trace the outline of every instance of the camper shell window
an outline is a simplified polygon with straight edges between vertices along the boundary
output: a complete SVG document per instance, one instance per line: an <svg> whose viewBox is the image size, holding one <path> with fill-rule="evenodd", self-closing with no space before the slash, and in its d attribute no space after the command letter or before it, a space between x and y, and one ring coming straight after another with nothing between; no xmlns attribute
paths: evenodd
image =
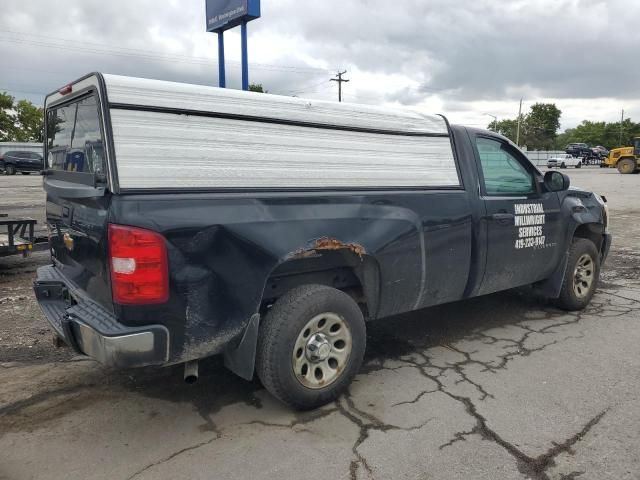
<svg viewBox="0 0 640 480"><path fill-rule="evenodd" d="M92 174L105 174L104 144L96 95L91 94L80 99L67 104L49 109L47 113L47 166L50 170Z"/></svg>

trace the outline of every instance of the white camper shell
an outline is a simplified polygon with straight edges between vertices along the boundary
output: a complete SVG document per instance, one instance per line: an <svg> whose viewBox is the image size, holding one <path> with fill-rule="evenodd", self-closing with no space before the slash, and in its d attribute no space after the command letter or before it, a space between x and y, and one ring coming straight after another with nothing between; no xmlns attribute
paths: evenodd
<svg viewBox="0 0 640 480"><path fill-rule="evenodd" d="M461 187L446 118L409 110L322 101L155 80L94 73L46 97L46 108L69 102L86 95L96 95L102 125L106 171L112 191L164 189L205 189L390 188L457 188Z"/></svg>

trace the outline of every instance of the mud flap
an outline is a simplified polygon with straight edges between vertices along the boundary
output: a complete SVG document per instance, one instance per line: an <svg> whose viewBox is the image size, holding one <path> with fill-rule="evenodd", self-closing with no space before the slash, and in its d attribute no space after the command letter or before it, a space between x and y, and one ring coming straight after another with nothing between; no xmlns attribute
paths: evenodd
<svg viewBox="0 0 640 480"><path fill-rule="evenodd" d="M235 374L246 380L252 381L254 372L256 352L260 315L257 313L252 315L241 340L235 349L227 349L224 353L224 365Z"/></svg>
<svg viewBox="0 0 640 480"><path fill-rule="evenodd" d="M558 298L561 290L569 256L569 251L566 251L561 261L549 278L537 283L533 287L535 292L547 298Z"/></svg>

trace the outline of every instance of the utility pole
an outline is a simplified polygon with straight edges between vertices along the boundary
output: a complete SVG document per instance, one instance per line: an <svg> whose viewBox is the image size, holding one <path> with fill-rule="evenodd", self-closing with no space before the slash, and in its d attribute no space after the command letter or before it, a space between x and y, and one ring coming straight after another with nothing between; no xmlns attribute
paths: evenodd
<svg viewBox="0 0 640 480"><path fill-rule="evenodd" d="M347 82L351 81L347 79L343 79L342 76L343 75L347 73L346 69L345 71L341 72L338 72L336 76L338 78L333 78L329 80L338 82L338 99L340 103L342 100L342 84L343 82Z"/></svg>
<svg viewBox="0 0 640 480"><path fill-rule="evenodd" d="M620 127L619 146L624 146L622 145L623 131L624 111L624 109L622 109Z"/></svg>
<svg viewBox="0 0 640 480"><path fill-rule="evenodd" d="M521 98L520 100L518 117L517 124L516 141L516 145L519 146L520 131L521 125L521 119L522 103L523 99Z"/></svg>

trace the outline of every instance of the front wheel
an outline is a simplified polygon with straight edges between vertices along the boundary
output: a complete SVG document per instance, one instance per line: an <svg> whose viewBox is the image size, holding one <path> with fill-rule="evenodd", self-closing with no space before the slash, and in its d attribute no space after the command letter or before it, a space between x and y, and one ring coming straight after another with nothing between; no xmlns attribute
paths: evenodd
<svg viewBox="0 0 640 480"><path fill-rule="evenodd" d="M560 168L564 168L562 169L566 168L566 164L564 163L563 162L560 166Z"/></svg>
<svg viewBox="0 0 640 480"><path fill-rule="evenodd" d="M581 162L580 162L576 164L575 167L576 168L578 169L581 168L582 164Z"/></svg>
<svg viewBox="0 0 640 480"><path fill-rule="evenodd" d="M600 270L600 256L594 243L587 239L581 238L575 238L570 248L567 266L560 294L556 302L557 306L560 308L571 311L584 309L588 304L593 296L598 282Z"/></svg>
<svg viewBox="0 0 640 480"><path fill-rule="evenodd" d="M293 289L277 300L261 322L256 357L256 369L261 382L270 393L288 405L301 410L316 408L334 400L346 390L362 364L366 343L366 328L362 312L356 302L347 294L339 290L321 285L306 285Z"/></svg>

